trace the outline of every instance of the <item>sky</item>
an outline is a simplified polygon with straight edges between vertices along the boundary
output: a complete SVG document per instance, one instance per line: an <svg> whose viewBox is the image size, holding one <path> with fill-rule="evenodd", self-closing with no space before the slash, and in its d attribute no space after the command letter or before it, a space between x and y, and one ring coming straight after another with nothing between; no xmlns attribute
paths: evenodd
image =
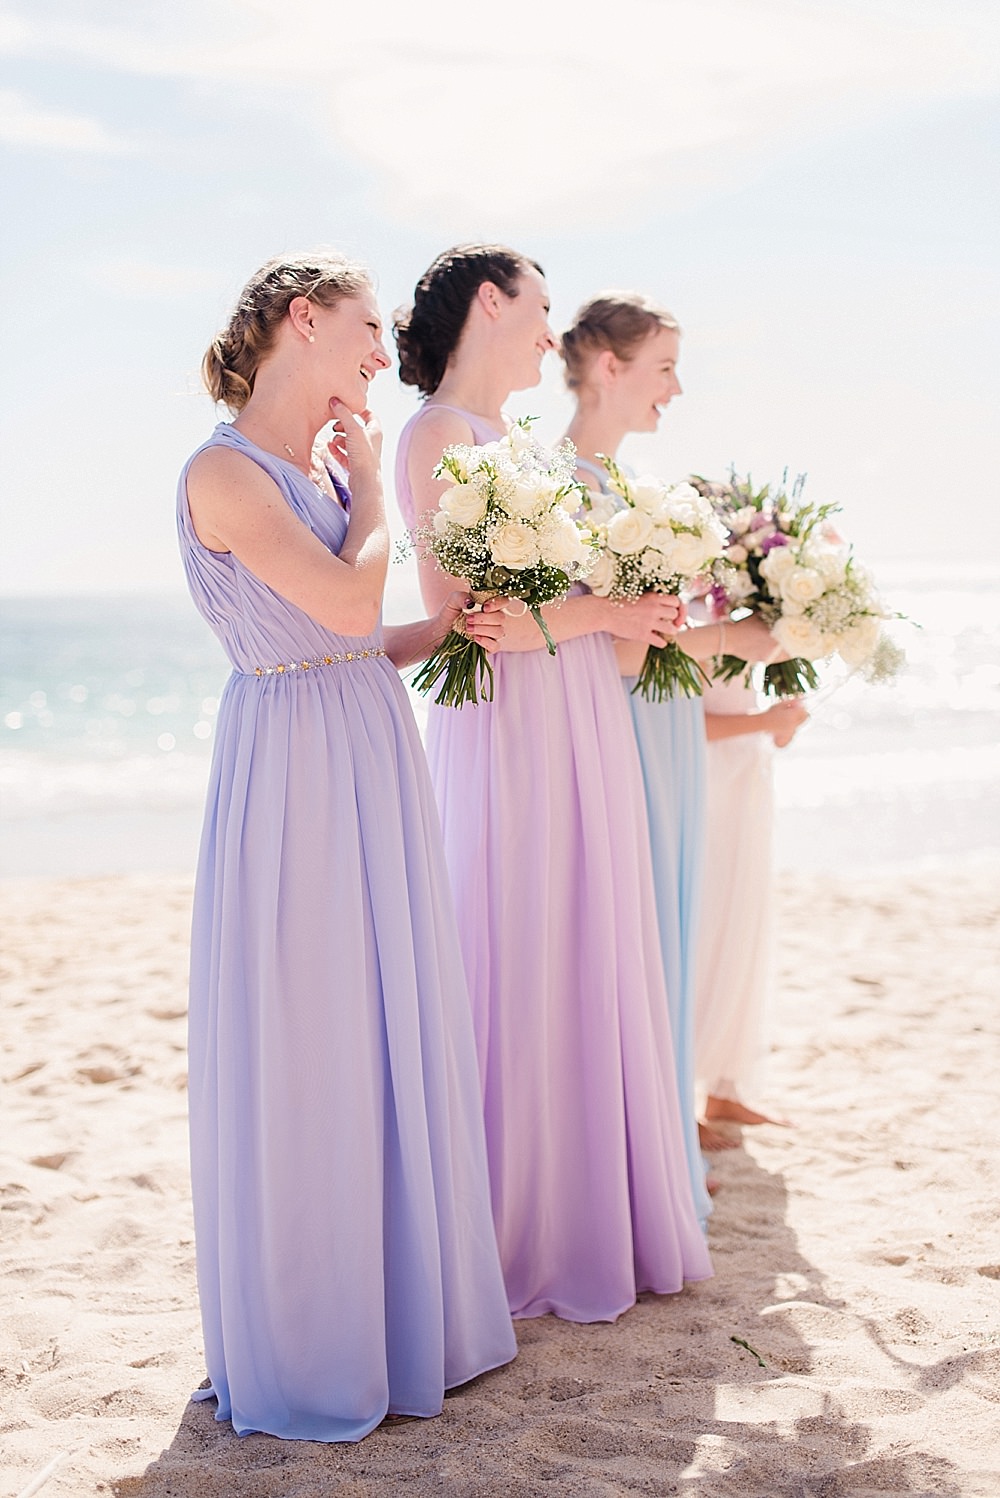
<svg viewBox="0 0 1000 1498"><path fill-rule="evenodd" d="M268 256L329 244L372 266L387 321L437 252L462 239L504 239L546 268L557 332L587 296L611 286L646 291L671 308L684 328L680 374L685 389L654 435L628 439L625 460L666 477L749 470L756 480L807 471L810 496L844 505L844 530L874 563L920 558L957 570L995 558L1000 544L997 352L1000 348L1000 8L986 0L836 0L518 0L480 9L460 0L345 7L330 0L0 0L0 276L3 282L0 387L0 593L11 594L181 591L174 518L175 475L218 418L197 377L201 355L248 275ZM550 356L540 388L513 397L511 414L537 413L542 437L558 438L570 414L557 358ZM373 387L372 402L385 427L388 474L398 432L417 402L389 371Z"/></svg>

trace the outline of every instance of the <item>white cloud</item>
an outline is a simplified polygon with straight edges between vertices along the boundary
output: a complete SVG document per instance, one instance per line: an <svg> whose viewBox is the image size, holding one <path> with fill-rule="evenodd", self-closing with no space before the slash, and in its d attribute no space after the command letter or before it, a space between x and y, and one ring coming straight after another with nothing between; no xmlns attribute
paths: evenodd
<svg viewBox="0 0 1000 1498"><path fill-rule="evenodd" d="M121 155L130 153L133 146L109 132L100 122L84 116L43 109L23 94L13 90L0 90L0 142L12 146L105 155Z"/></svg>
<svg viewBox="0 0 1000 1498"><path fill-rule="evenodd" d="M374 172L379 204L385 214L475 232L617 222L731 181L772 149L910 106L987 91L1000 77L997 13L974 0L865 0L616 0L613 8L533 0L508 0L503 12L472 10L466 0L387 1L362 11L315 0L181 0L169 7L138 0L122 27L119 6L90 5L87 20L22 20L10 50L67 54L131 72L198 79L220 89L271 88L289 111Z"/></svg>

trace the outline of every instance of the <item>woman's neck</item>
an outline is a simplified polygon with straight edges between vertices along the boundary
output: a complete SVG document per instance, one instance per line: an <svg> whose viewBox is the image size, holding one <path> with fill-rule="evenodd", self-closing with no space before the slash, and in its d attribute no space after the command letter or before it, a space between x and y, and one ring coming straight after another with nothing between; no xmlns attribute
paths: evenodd
<svg viewBox="0 0 1000 1498"><path fill-rule="evenodd" d="M488 361L463 359L449 365L439 385L430 398L432 402L453 406L480 417L501 432L506 425L503 414L503 405L510 393L505 380L490 369Z"/></svg>
<svg viewBox="0 0 1000 1498"><path fill-rule="evenodd" d="M574 445L579 456L593 463L597 462L598 454L614 457L629 428L610 412L578 406L565 435Z"/></svg>
<svg viewBox="0 0 1000 1498"><path fill-rule="evenodd" d="M291 462L306 474L310 473L313 444L320 428L296 394L286 390L260 389L256 385L250 400L232 423L235 428L261 448Z"/></svg>

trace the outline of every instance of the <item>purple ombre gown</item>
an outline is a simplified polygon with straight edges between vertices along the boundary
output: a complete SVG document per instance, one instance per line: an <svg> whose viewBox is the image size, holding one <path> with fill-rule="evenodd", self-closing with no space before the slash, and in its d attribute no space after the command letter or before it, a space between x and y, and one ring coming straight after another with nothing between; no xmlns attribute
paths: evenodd
<svg viewBox="0 0 1000 1498"><path fill-rule="evenodd" d="M221 641L235 668L222 696L195 896L190 1005L190 1115L198 1274L208 1371L220 1419L231 1419L236 1431L322 1441L358 1441L391 1411L426 1416L440 1412L444 1390L514 1357L515 1348L493 1233L476 1061L465 979L430 780L406 694L375 633L362 639L338 637L268 587L230 554L208 552L193 533L184 470L179 487L178 520L183 559L194 601ZM208 442L240 452L268 473L296 515L335 553L347 532L345 510L299 472L223 423Z"/></svg>
<svg viewBox="0 0 1000 1498"><path fill-rule="evenodd" d="M712 1271L694 1208L678 1102L640 765L611 639L597 632L562 643L554 659L542 650L494 655L495 699L456 709L430 706L427 751L438 800L471 993L482 1083L494 1218L511 1311L520 1318L550 1312L573 1321L614 1320L644 1291L672 1292ZM398 501L408 524L415 518L406 460L418 412L402 434L397 465ZM499 435L479 418L461 411L479 444Z"/></svg>

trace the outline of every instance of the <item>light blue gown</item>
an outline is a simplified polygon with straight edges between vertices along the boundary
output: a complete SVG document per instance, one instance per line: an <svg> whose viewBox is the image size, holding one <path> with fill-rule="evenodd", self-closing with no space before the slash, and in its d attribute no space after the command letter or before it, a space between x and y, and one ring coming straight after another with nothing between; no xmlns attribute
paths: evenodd
<svg viewBox="0 0 1000 1498"><path fill-rule="evenodd" d="M705 831L706 745L702 698L679 695L658 704L632 692L636 678L622 678L634 725L645 787L653 863L655 895L687 1157L695 1206L700 1220L704 1225L713 1207L705 1185L705 1168L698 1137L695 1097L694 1029L697 932L703 872ZM604 470L578 457L578 467L595 476L603 493L609 493Z"/></svg>

